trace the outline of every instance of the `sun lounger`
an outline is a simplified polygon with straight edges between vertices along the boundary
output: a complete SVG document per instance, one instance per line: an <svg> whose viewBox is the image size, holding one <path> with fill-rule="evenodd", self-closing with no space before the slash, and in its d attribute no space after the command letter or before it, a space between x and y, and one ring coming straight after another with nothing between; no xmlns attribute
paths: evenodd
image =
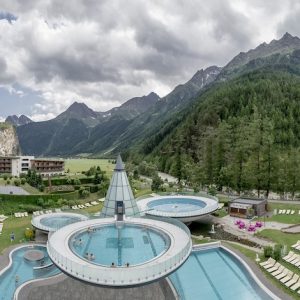
<svg viewBox="0 0 300 300"><path fill-rule="evenodd" d="M100 202L104 202L105 200L105 198L102 198L97 200Z"/></svg>
<svg viewBox="0 0 300 300"><path fill-rule="evenodd" d="M290 212L291 215L295 214L295 210L291 210L291 214Z"/></svg>
<svg viewBox="0 0 300 300"><path fill-rule="evenodd" d="M300 209L298 212L299 216L300 214Z"/></svg>
<svg viewBox="0 0 300 300"><path fill-rule="evenodd" d="M276 262L273 258L272 261L268 264L264 265L263 267L266 269L273 267L276 263Z"/></svg>
<svg viewBox="0 0 300 300"><path fill-rule="evenodd" d="M83 205L78 205L78 208L81 209L85 208L85 206Z"/></svg>
<svg viewBox="0 0 300 300"><path fill-rule="evenodd" d="M261 266L264 266L271 263L272 261L276 261L272 258L270 256L269 259L266 261L260 263Z"/></svg>
<svg viewBox="0 0 300 300"><path fill-rule="evenodd" d="M286 262L290 262L296 259L297 257L298 259L298 254L295 254L290 257L291 258L286 259Z"/></svg>
<svg viewBox="0 0 300 300"><path fill-rule="evenodd" d="M274 277L279 280L285 277L285 275L286 277L289 271L287 268L284 268L284 270L282 272L275 276Z"/></svg>
<svg viewBox="0 0 300 300"><path fill-rule="evenodd" d="M289 251L289 252L286 256L281 259L286 260L292 257L295 253L293 251Z"/></svg>
<svg viewBox="0 0 300 300"><path fill-rule="evenodd" d="M281 279L280 278L280 282L285 283L292 279L292 278L294 274L292 271L288 271L287 275Z"/></svg>
<svg viewBox="0 0 300 300"><path fill-rule="evenodd" d="M62 212L62 210L58 208L54 210L56 211L54 212L58 213Z"/></svg>
<svg viewBox="0 0 300 300"><path fill-rule="evenodd" d="M295 244L290 247L295 248L300 245L300 241L298 240Z"/></svg>
<svg viewBox="0 0 300 300"><path fill-rule="evenodd" d="M294 291L298 289L300 286L300 279L298 279L297 283L296 283L289 288Z"/></svg>
<svg viewBox="0 0 300 300"><path fill-rule="evenodd" d="M40 215L43 215L45 213L43 211L39 211Z"/></svg>
<svg viewBox="0 0 300 300"><path fill-rule="evenodd" d="M296 283L299 279L299 275L298 274L294 274L294 275L291 280L287 281L285 284L285 286L289 287Z"/></svg>
<svg viewBox="0 0 300 300"><path fill-rule="evenodd" d="M285 214L286 212L286 210L282 210L282 214Z"/></svg>
<svg viewBox="0 0 300 300"><path fill-rule="evenodd" d="M279 269L271 273L272 276L276 276L280 274L280 272L281 274L284 269L284 265L283 267L282 265L278 268Z"/></svg>
<svg viewBox="0 0 300 300"><path fill-rule="evenodd" d="M281 265L278 261L274 266L270 268L266 268L269 273L271 273L277 270ZM264 267L265 269L265 266Z"/></svg>
<svg viewBox="0 0 300 300"><path fill-rule="evenodd" d="M291 263L293 265L297 264L300 260L300 256L298 254L297 257L294 259L288 262Z"/></svg>
<svg viewBox="0 0 300 300"><path fill-rule="evenodd" d="M279 208L278 214L282 214L282 210L280 209Z"/></svg>
<svg viewBox="0 0 300 300"><path fill-rule="evenodd" d="M92 201L91 204L95 206L96 205L97 205L99 204L95 201Z"/></svg>

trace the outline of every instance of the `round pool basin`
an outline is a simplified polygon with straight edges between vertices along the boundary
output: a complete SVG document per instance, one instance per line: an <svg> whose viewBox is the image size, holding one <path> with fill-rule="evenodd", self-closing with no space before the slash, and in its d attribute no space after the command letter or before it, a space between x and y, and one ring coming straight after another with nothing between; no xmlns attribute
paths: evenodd
<svg viewBox="0 0 300 300"><path fill-rule="evenodd" d="M139 209L143 212L149 215L159 216L164 217L169 217L178 219L184 222L189 222L200 219L204 216L209 214L213 212L218 209L218 199L214 197L194 196L172 195L167 196L157 196L144 199L137 202Z"/></svg>
<svg viewBox="0 0 300 300"><path fill-rule="evenodd" d="M155 281L173 272L188 258L192 245L188 228L180 222L173 220L164 221L154 218L127 218L122 222L118 222L113 218L102 218L89 220L66 226L55 232L49 238L47 246L49 255L54 263L64 272L83 281L105 286L136 286Z"/></svg>
<svg viewBox="0 0 300 300"><path fill-rule="evenodd" d="M88 219L88 217L80 214L72 213L51 213L49 214L45 214L34 217L31 222L34 227L45 232L52 232L57 230L65 226L78 222L83 221Z"/></svg>
<svg viewBox="0 0 300 300"><path fill-rule="evenodd" d="M85 260L98 265L109 266L113 265L117 267L129 265L136 265L144 263L162 254L168 249L170 242L169 238L164 232L152 229L146 226L132 225L129 224L121 227L118 227L114 224L99 227L91 227L73 235L70 240L70 248L76 255Z"/></svg>

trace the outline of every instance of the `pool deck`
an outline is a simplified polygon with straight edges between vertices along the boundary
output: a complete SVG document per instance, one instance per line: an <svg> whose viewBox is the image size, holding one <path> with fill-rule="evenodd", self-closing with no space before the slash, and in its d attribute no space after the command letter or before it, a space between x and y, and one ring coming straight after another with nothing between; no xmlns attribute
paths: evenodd
<svg viewBox="0 0 300 300"><path fill-rule="evenodd" d="M42 299L47 300L68 300L72 298L74 300L113 300L111 299L120 300L141 300L139 299L148 300L175 300L179 299L177 295L174 295L172 289L171 289L167 280L163 279L157 282L139 287L127 288L109 288L92 285L86 283L61 274L62 275L40 281L33 282L26 284L20 291L17 300L38 300Z"/></svg>
<svg viewBox="0 0 300 300"><path fill-rule="evenodd" d="M267 288L281 299L284 300L293 300L293 298L288 295L274 285L271 281L267 279L261 270L256 263L251 260L239 251L227 244L222 243L223 247L227 248L236 254L245 261L252 271L257 277L261 282Z"/></svg>

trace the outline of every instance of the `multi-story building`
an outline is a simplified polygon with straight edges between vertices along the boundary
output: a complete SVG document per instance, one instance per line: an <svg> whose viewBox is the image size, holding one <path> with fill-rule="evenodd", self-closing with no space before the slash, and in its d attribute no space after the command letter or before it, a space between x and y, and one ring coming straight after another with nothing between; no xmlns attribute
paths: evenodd
<svg viewBox="0 0 300 300"><path fill-rule="evenodd" d="M64 160L44 159L35 159L34 156L2 156L0 159L0 174L3 173L8 174L14 176L20 176L20 174L29 172L27 170L34 170L43 176L63 175L64 171Z"/></svg>

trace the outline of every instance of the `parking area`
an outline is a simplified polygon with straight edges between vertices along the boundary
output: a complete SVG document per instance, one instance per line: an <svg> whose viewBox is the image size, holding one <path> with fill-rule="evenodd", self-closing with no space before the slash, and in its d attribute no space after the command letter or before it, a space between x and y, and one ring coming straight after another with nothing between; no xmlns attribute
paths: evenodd
<svg viewBox="0 0 300 300"><path fill-rule="evenodd" d="M23 195L29 195L29 193L22 188L21 187L6 185L8 186L0 186L0 194L6 194Z"/></svg>

